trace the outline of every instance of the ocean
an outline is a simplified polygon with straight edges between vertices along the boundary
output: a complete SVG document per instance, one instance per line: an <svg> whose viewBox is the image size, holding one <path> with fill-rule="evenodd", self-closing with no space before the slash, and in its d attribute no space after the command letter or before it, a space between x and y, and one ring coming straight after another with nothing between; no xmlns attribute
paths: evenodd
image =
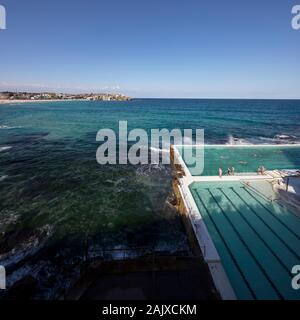
<svg viewBox="0 0 300 320"><path fill-rule="evenodd" d="M179 216L165 204L171 189L171 171L169 165L99 165L96 160L96 153L99 143L95 141L98 130L104 128L117 130L120 119L128 121L128 129L141 128L149 131L153 129L205 129L205 144L291 144L300 143L300 100L234 100L158 99L135 99L127 102L100 102L75 101L0 105L0 264L7 268L7 285L11 286L18 280L30 275L36 282L34 298L49 299L58 297L64 293L63 289L72 284L79 274L82 261L88 258L101 256L107 252L114 258L118 258L123 249L159 251L177 254L189 251L186 235Z"/></svg>

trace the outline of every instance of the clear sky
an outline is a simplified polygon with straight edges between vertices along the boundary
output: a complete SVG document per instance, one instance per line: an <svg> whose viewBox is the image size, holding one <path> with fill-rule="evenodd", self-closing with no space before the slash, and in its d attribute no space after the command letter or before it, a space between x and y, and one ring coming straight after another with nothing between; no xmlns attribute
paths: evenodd
<svg viewBox="0 0 300 320"><path fill-rule="evenodd" d="M7 30L0 30L0 90L16 90L76 92L120 92L135 97L256 98L300 98L300 31L292 30L291 23L293 5L300 4L300 0L122 0L0 0L0 4L6 6L7 16Z"/></svg>

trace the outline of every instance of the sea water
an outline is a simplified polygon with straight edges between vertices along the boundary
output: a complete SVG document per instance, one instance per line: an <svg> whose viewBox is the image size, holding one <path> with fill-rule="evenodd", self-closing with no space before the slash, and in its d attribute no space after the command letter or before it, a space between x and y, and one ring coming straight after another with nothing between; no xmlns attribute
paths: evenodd
<svg viewBox="0 0 300 320"><path fill-rule="evenodd" d="M99 129L106 128L117 130L119 120L128 120L128 129L141 128L149 131L158 128L201 129L205 129L205 142L209 144L267 144L296 143L300 141L300 101L284 100L221 100L136 99L126 102L94 102L82 101L12 104L0 106L0 264L7 268L7 287L24 276L30 275L39 280L39 289L35 297L49 298L58 296L58 287L68 286L78 274L80 262L87 257L102 255L107 250L112 257L118 258L122 248L146 248L176 253L188 250L185 232L177 215L166 208L165 201L170 191L171 171L167 165L149 165L137 166L125 165L101 166L96 161L96 134Z"/></svg>

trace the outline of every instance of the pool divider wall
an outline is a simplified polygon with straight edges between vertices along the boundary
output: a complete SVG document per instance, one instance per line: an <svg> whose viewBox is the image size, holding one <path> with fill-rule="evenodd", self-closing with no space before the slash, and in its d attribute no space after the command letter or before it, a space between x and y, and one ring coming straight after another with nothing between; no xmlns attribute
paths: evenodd
<svg viewBox="0 0 300 320"><path fill-rule="evenodd" d="M204 260L203 256L196 237L192 227L186 207L181 195L179 187L179 181L175 178L173 178L172 183L172 189L174 193L176 201L175 205L174 206L181 216L187 235L189 243L191 247L193 253L196 257L200 257Z"/></svg>
<svg viewBox="0 0 300 320"><path fill-rule="evenodd" d="M221 260L219 256L200 213L191 193L189 187L193 179L185 165L176 147L171 146L170 151L170 160L173 172L172 188L175 196L175 207L181 215L193 253L198 257L202 257L208 267L216 288L223 300L235 300L236 296L233 290L222 265Z"/></svg>
<svg viewBox="0 0 300 320"><path fill-rule="evenodd" d="M188 238L191 242L192 250L198 254L201 254L209 269L216 288L223 300L235 300L236 296L232 288L224 269L220 258L206 227L206 226L189 190L188 186L185 181L180 181L174 183L175 192L177 193L176 198L177 198L179 211L182 215L184 217ZM185 180L184 178L180 180Z"/></svg>

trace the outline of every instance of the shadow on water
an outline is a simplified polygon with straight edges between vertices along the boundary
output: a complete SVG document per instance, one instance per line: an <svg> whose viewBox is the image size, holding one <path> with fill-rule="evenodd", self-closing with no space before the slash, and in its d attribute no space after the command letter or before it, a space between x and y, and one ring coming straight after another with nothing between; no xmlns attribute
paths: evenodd
<svg viewBox="0 0 300 320"><path fill-rule="evenodd" d="M219 186L214 189L205 189L207 193L202 198L203 203L199 199L201 192L197 197L197 192L193 191L196 202L201 204L199 208L221 259L226 262L223 265L234 289L240 299L300 299L300 292L293 289L291 283L294 276L291 272L292 268L299 263L300 255L299 241L300 237L300 218L280 197L274 201L269 200L257 193L253 193L254 199L246 192L238 192L237 188ZM259 284L264 283L263 290ZM227 262L232 259L232 264ZM197 190L194 186L192 190Z"/></svg>
<svg viewBox="0 0 300 320"><path fill-rule="evenodd" d="M46 134L42 133L12 139L10 152L1 152L0 157L0 172L7 177L0 183L0 226L0 264L6 266L8 286L27 276L33 277L36 287L32 297L47 299L60 296L59 288L68 286L80 272L80 263L89 256L100 254L102 249L116 249L142 247L163 251L173 252L189 250L181 220L174 211L166 209L165 202L170 190L171 172L169 166L134 166L128 165L100 166L96 161L97 144L92 142L90 133L82 139L46 140Z"/></svg>

